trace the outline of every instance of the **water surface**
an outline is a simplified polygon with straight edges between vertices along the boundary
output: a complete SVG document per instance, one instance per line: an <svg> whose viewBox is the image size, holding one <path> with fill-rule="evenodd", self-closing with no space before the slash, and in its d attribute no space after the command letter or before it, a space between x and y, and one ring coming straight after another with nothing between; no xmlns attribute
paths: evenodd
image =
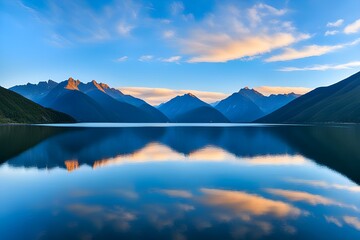
<svg viewBox="0 0 360 240"><path fill-rule="evenodd" d="M0 200L0 239L360 239L360 128L352 125L328 126L235 125L200 126L180 125L84 125L70 126L0 126L0 189L2 193Z"/></svg>

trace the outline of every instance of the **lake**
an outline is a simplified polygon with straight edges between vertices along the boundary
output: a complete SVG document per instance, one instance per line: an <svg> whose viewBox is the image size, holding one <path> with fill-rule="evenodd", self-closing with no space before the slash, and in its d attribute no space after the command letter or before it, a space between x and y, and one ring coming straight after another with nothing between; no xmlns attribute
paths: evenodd
<svg viewBox="0 0 360 240"><path fill-rule="evenodd" d="M0 239L313 239L360 239L360 127L355 125L319 126L227 124L209 125L182 125L82 124L77 125L35 126L0 126L0 189L2 193L0 200Z"/></svg>

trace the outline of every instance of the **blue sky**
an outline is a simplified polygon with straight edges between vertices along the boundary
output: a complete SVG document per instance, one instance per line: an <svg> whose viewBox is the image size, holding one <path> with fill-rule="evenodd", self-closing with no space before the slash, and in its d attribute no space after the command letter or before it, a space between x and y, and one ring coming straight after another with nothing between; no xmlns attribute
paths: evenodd
<svg viewBox="0 0 360 240"><path fill-rule="evenodd" d="M230 1L225 0L169 1L160 0L152 1L129 0L117 1L100 1L0 0L0 85L6 87L15 85L52 79L59 82L71 76L86 82L95 79L115 87L161 88L178 89L190 89L215 92L231 93L245 86L254 87L283 87L313 88L334 83L360 70L360 1L356 0L330 1L326 0L308 0Z"/></svg>

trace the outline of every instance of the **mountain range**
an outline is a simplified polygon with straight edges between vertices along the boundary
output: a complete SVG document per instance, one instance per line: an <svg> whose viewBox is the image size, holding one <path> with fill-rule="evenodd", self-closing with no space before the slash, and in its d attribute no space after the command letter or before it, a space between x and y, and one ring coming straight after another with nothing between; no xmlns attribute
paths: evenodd
<svg viewBox="0 0 360 240"><path fill-rule="evenodd" d="M76 121L73 118L65 114L49 109L43 107L16 93L7 89L0 87L0 123L55 123L64 122L71 123Z"/></svg>
<svg viewBox="0 0 360 240"><path fill-rule="evenodd" d="M360 72L357 73L335 84L325 87L319 87L284 106L264 117L257 120L256 122L265 123L324 123L328 122L349 123L360 123Z"/></svg>
<svg viewBox="0 0 360 240"><path fill-rule="evenodd" d="M10 90L17 92L43 106L68 114L74 118L79 122L169 122L166 116L157 109L142 100L122 93L118 89L111 88L107 85L102 83L98 83L94 80L86 84L72 78L57 84L50 80L47 82L41 82L37 85L33 84L12 87Z"/></svg>
<svg viewBox="0 0 360 240"><path fill-rule="evenodd" d="M79 122L174 122L197 123L202 122L206 123L215 122L221 123L234 122L288 123L360 122L360 71L344 80L330 86L318 88L302 96L293 93L265 96L254 89L244 88L217 103L208 104L190 93L176 97L155 107L138 98L124 94L119 90L111 87L103 83L99 83L94 80L88 83L83 83L72 78L59 83L52 81L16 86L9 89L43 106L69 115Z"/></svg>
<svg viewBox="0 0 360 240"><path fill-rule="evenodd" d="M244 88L225 99L211 105L201 100L191 93L175 97L157 107L152 106L141 99L129 95L123 94L120 90L110 87L104 83L99 83L94 80L88 83L83 83L70 77L68 80L58 83L51 80L34 84L29 83L25 85L21 85L15 86L9 89L43 106L49 108L65 113L71 116L79 122L168 122L203 123L251 122L282 106L299 96L295 94L284 94L265 96L253 89Z"/></svg>

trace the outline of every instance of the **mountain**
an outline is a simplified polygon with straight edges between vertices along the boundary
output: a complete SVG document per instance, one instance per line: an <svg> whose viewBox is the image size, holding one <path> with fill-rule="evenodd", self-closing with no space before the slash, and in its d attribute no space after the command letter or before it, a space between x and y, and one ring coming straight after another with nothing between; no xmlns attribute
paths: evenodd
<svg viewBox="0 0 360 240"><path fill-rule="evenodd" d="M80 122L105 122L109 120L108 113L94 100L83 92L79 91L78 86L81 82L78 80L74 80L72 77L67 80L60 83L48 93L45 97L41 99L39 103L43 106L59 111L63 112L73 117Z"/></svg>
<svg viewBox="0 0 360 240"><path fill-rule="evenodd" d="M49 109L47 109L16 93L10 90L0 87L0 123L62 123L64 122L68 123L76 121L71 117L65 114Z"/></svg>
<svg viewBox="0 0 360 240"><path fill-rule="evenodd" d="M219 111L225 116L232 122L251 122L265 115L263 111L250 99L239 92L231 94L232 95L221 101L214 107Z"/></svg>
<svg viewBox="0 0 360 240"><path fill-rule="evenodd" d="M360 123L360 72L359 72L335 84L325 87L320 87L294 100L285 106L258 120L255 122L282 123L316 123L337 122Z"/></svg>
<svg viewBox="0 0 360 240"><path fill-rule="evenodd" d="M176 97L163 104L160 105L158 109L163 113L173 122L206 122L204 123L211 122L230 122L224 115L214 108L208 104L202 101L195 96L190 93L184 95Z"/></svg>
<svg viewBox="0 0 360 240"><path fill-rule="evenodd" d="M109 119L108 121L115 122L156 122L160 119L155 119L149 114L145 112L145 111L138 107L123 101L119 101L112 97L107 94L103 87L106 87L107 85L98 83L94 80L86 84L80 83L78 86L79 91L83 92L94 100L108 113Z"/></svg>
<svg viewBox="0 0 360 240"><path fill-rule="evenodd" d="M253 89L249 89L247 86L239 91L239 95L240 94L246 97L255 103L261 110L264 114L263 116L272 112L285 105L300 96L294 93L284 94L272 94L269 96L265 96L257 91Z"/></svg>
<svg viewBox="0 0 360 240"><path fill-rule="evenodd" d="M126 95L117 89L111 88L106 84L93 81L86 84L72 78L67 79L69 80L59 83L59 84L51 80L37 84L29 84L11 87L11 89L28 98L33 100L42 105L68 114L74 117L77 121L84 122L168 122L169 120L166 116L157 109L144 101L129 95Z"/></svg>
<svg viewBox="0 0 360 240"><path fill-rule="evenodd" d="M130 95L123 94L120 90L114 88L110 88L108 85L104 84L100 84L106 93L113 98L121 102L124 102L130 104L139 108L147 113L153 122L169 122L169 119L160 111L143 100L132 96Z"/></svg>
<svg viewBox="0 0 360 240"><path fill-rule="evenodd" d="M44 97L54 88L59 84L54 81L50 80L46 81L42 81L37 84L33 84L29 83L25 85L18 85L10 88L10 90L11 90L29 99L37 103Z"/></svg>

